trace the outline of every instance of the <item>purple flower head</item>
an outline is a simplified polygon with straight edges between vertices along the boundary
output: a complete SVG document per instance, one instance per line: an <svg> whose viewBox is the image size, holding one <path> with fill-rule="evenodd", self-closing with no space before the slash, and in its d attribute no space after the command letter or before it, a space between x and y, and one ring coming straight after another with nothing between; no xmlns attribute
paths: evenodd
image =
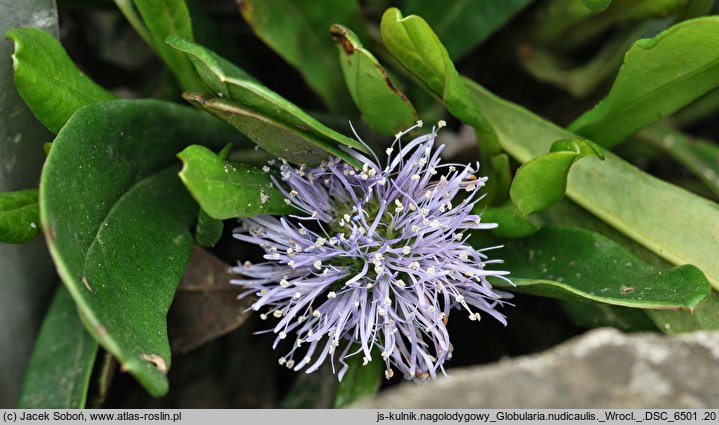
<svg viewBox="0 0 719 425"><path fill-rule="evenodd" d="M361 170L338 159L331 159L315 168L295 168L284 161L280 169L282 182L275 182L290 203L304 214L286 217L261 216L241 220L242 227L236 230L235 238L263 247L265 262L258 264L247 263L234 269L244 278L231 281L248 289L241 296L256 295L258 299L251 308L262 312L261 319L274 320L275 346L292 334L295 343L279 363L295 370L316 371L329 356L334 370L335 355L343 366L339 373L340 380L347 369L346 359L351 356L362 356L363 362L384 361L388 379L398 370L408 379L434 378L452 352L446 324L452 310L464 310L471 320L478 320L485 313L506 324L505 317L496 310L505 294L495 291L487 280L488 275L507 280L507 272L486 269L487 265L501 261L488 259L484 252L495 247L476 250L468 242L468 230L494 228L496 224L485 223L471 211L487 178L476 178L474 169L467 165L439 163L443 146L434 149L436 129L402 146L401 137L421 124L397 135L394 143L387 151L388 158L386 167L357 154L364 164ZM380 353L381 359L373 358L373 353Z"/></svg>

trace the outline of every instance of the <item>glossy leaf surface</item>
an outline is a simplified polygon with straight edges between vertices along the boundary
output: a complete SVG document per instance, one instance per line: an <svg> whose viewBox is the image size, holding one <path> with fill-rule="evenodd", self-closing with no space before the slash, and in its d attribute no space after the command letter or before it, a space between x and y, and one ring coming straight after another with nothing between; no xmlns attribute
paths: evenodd
<svg viewBox="0 0 719 425"><path fill-rule="evenodd" d="M180 173L180 177L187 188L203 209L211 218L220 220L241 217L248 217L264 214L282 214L291 213L295 210L284 202L285 198L271 179L271 175L253 166L225 161L221 160L218 155L208 149L198 145L186 147L178 156L183 161L183 168Z"/></svg>
<svg viewBox="0 0 719 425"><path fill-rule="evenodd" d="M48 33L34 28L18 28L9 31L4 35L15 43L15 52L13 56L16 87L22 97L39 120L52 132L57 134L70 117L77 109L96 102L114 99L113 95L95 83L88 77L73 63L60 43Z"/></svg>
<svg viewBox="0 0 719 425"><path fill-rule="evenodd" d="M417 115L412 105L405 95L394 86L389 76L373 55L363 47L357 36L350 30L340 25L333 25L330 31L337 46L344 79L351 96L361 113L364 120L376 131L388 135L393 135L412 126L417 119Z"/></svg>
<svg viewBox="0 0 719 425"><path fill-rule="evenodd" d="M719 288L719 263L715 258L716 248L719 244L719 205L645 173L610 152L605 152L605 161L581 161L574 165L567 184L567 196L600 219L668 261L676 265L693 264L704 272L712 285ZM467 80L484 110L496 129L503 148L518 161L525 162L546 151L555 140L573 138L577 136L516 105L497 97L478 85Z"/></svg>
<svg viewBox="0 0 719 425"><path fill-rule="evenodd" d="M591 110L583 114L570 125L569 129L604 146L611 147L621 142L642 128L680 109L719 85L719 17L711 16L681 22L664 31L655 37L636 41L625 56L624 62L608 95Z"/></svg>

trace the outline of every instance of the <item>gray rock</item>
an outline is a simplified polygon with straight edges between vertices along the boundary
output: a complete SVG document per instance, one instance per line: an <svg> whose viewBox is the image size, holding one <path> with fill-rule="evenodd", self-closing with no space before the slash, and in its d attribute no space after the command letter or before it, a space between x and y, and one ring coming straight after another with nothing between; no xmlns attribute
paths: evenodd
<svg viewBox="0 0 719 425"><path fill-rule="evenodd" d="M405 383L381 393L376 398L360 402L358 407L371 408L661 408L715 408L719 397L719 332L699 332L670 337L654 334L625 334L613 329L598 329L587 333L546 352L479 367L449 369L448 376L423 384Z"/></svg>

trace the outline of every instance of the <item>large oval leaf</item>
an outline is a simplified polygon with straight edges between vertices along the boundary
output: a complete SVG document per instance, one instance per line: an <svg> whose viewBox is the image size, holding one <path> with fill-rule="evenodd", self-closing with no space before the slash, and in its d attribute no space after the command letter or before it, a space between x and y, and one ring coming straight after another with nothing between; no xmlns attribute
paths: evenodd
<svg viewBox="0 0 719 425"><path fill-rule="evenodd" d="M192 240L188 227L197 216L197 207L177 177L175 153L193 142L225 143L237 134L223 123L199 111L165 102L150 100L99 102L79 110L57 136L43 170L40 194L40 211L43 230L59 273L73 298L90 333L134 375L152 395L165 394L168 386L165 374L170 364L170 352L167 340L165 317L178 283L191 252Z"/></svg>
<svg viewBox="0 0 719 425"><path fill-rule="evenodd" d="M393 135L412 126L417 119L417 115L412 105L405 95L396 88L385 71L373 55L363 47L357 36L350 30L340 25L334 25L329 29L333 39L337 45L344 79L353 100L360 111L365 122L376 131L384 134Z"/></svg>
<svg viewBox="0 0 719 425"><path fill-rule="evenodd" d="M659 256L676 265L693 264L704 272L712 285L719 289L719 264L716 260L716 248L719 244L719 205L649 175L609 152L605 152L605 161L583 161L575 164L568 180L566 195L599 218L646 247ZM497 131L500 142L507 152L522 163L546 151L555 140L572 138L577 136L516 105L497 97L475 83L467 81Z"/></svg>
<svg viewBox="0 0 719 425"><path fill-rule="evenodd" d="M711 16L686 21L673 26L653 38L638 40L628 51L610 93L591 110L579 117L569 126L570 130L589 138L604 146L611 147L626 139L640 129L676 111L719 85L719 17Z"/></svg>
<svg viewBox="0 0 719 425"><path fill-rule="evenodd" d="M273 182L270 175L259 169L249 165L229 162L221 159L213 151L198 145L186 147L178 156L183 161L183 168L179 175L185 185L203 209L210 217L220 220L241 217L248 217L263 214L284 214L297 211L285 203L285 198Z"/></svg>
<svg viewBox="0 0 719 425"><path fill-rule="evenodd" d="M24 409L81 409L85 407L90 378L98 347L81 322L74 302L67 289L61 286L57 291L44 320L25 374L19 408Z"/></svg>
<svg viewBox="0 0 719 425"><path fill-rule="evenodd" d="M15 79L18 91L38 119L52 132L57 134L73 113L79 108L95 102L115 99L113 95L95 83L77 68L58 41L49 34L41 30L33 28L18 28L8 31L5 35L15 42L15 52L13 56Z"/></svg>
<svg viewBox="0 0 719 425"><path fill-rule="evenodd" d="M569 300L587 300L621 306L646 309L678 309L691 310L708 296L711 288L704 274L694 266L686 265L659 271L643 263L618 244L599 234L579 229L548 226L526 239L508 242L503 252L503 258L512 274L512 279L517 286L513 287L498 282L498 286L525 293Z"/></svg>

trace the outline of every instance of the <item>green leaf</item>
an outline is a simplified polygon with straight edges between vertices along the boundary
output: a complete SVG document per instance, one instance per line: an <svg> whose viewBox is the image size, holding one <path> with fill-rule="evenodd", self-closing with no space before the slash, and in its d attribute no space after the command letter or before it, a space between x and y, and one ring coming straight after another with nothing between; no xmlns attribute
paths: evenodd
<svg viewBox="0 0 719 425"><path fill-rule="evenodd" d="M365 122L376 131L384 134L393 135L410 127L417 121L417 115L413 106L403 93L396 88L385 71L373 55L363 47L357 36L350 30L340 25L334 25L329 29L333 39L337 45L343 74L351 96L360 111Z"/></svg>
<svg viewBox="0 0 719 425"><path fill-rule="evenodd" d="M501 254L512 275L516 287L498 281L496 286L519 292L568 300L587 300L621 306L646 309L680 309L691 310L709 295L711 288L704 274L694 266L684 265L668 270L659 271L643 263L615 242L599 234L580 229L549 226L542 229L534 235L519 241L509 241Z"/></svg>
<svg viewBox="0 0 719 425"><path fill-rule="evenodd" d="M115 4L128 21L128 22L149 47L155 50L156 48L153 38L141 18L137 13L134 6L133 0L114 0Z"/></svg>
<svg viewBox="0 0 719 425"><path fill-rule="evenodd" d="M307 133L309 139L317 139L325 145L344 145L368 153L368 149L360 143L329 128L306 113L300 108L260 83L243 70L209 50L197 44L178 37L169 37L166 41L170 46L188 55L203 80L217 96L249 109L291 128L294 133ZM261 145L280 144L281 140L269 140L262 138L253 141ZM185 97L192 101L193 95L186 95ZM208 96L203 95L202 99L209 100ZM324 153L320 160L325 158Z"/></svg>
<svg viewBox="0 0 719 425"><path fill-rule="evenodd" d="M70 117L77 109L96 102L114 99L113 95L95 83L77 68L58 41L46 32L33 28L15 28L4 35L15 43L15 51L13 55L15 80L18 91L38 119L52 132L57 134Z"/></svg>
<svg viewBox="0 0 719 425"><path fill-rule="evenodd" d="M701 16L711 15L715 0L692 0L686 2L682 10L678 11L677 21L682 21Z"/></svg>
<svg viewBox="0 0 719 425"><path fill-rule="evenodd" d="M258 37L298 70L308 84L322 99L331 110L345 111L351 110L341 72L331 40L327 36L327 32L332 24L341 24L359 31L360 38L366 39L363 29L365 24L361 12L359 2L355 0L327 0L320 2L313 0L243 0L240 4L242 15Z"/></svg>
<svg viewBox="0 0 719 425"><path fill-rule="evenodd" d="M719 108L719 89L714 89L693 102L683 109L672 116L672 122L676 124L679 127L686 127L712 116Z"/></svg>
<svg viewBox="0 0 719 425"><path fill-rule="evenodd" d="M572 66L572 61L566 57L539 46L527 44L522 46L519 52L522 65L533 77L541 81L547 82L567 91L577 98L582 98L590 94L609 77L615 75L617 70L621 65L626 51L634 41L645 33L646 25L637 25L620 32L606 41L598 52L589 61L577 66Z"/></svg>
<svg viewBox="0 0 719 425"><path fill-rule="evenodd" d="M704 330L719 330L719 293L712 291L708 299L695 308L693 312L677 311L662 311L658 310L646 311L649 316L659 327L665 334L674 334Z"/></svg>
<svg viewBox="0 0 719 425"><path fill-rule="evenodd" d="M289 387L286 394L278 403L279 408L284 409L328 409L333 407L336 391L339 384L337 378L330 365L325 365L311 374L298 373Z"/></svg>
<svg viewBox="0 0 719 425"><path fill-rule="evenodd" d="M573 164L580 159L587 156L594 156L600 159L604 159L603 149L589 140L575 139L566 139L554 142L550 148L550 153L532 159L519 168L511 185L510 192L510 201L502 207L487 209L483 216L489 221L498 223L498 227L492 231L498 236L511 237L524 237L539 229L528 217L534 213L549 208L560 201L565 196L568 173Z"/></svg>
<svg viewBox="0 0 719 425"><path fill-rule="evenodd" d="M621 330L625 332L655 332L658 330L657 325L646 315L650 310L644 310L599 303L580 301L562 301L561 304L564 311L575 325L587 328L603 327L610 326Z"/></svg>
<svg viewBox="0 0 719 425"><path fill-rule="evenodd" d="M221 237L224 229L224 224L222 220L212 219L204 210L200 209L199 212L195 232L195 240L198 245L205 247L214 247Z"/></svg>
<svg viewBox="0 0 719 425"><path fill-rule="evenodd" d="M591 11L595 13L602 12L608 8L611 4L613 0L581 0L584 5Z"/></svg>
<svg viewBox="0 0 719 425"><path fill-rule="evenodd" d="M719 17L713 16L686 21L673 26L653 38L636 41L625 56L624 62L608 95L593 108L572 122L569 129L607 147L615 146L642 128L678 110L719 85Z"/></svg>
<svg viewBox="0 0 719 425"><path fill-rule="evenodd" d="M591 320L597 323L597 327L601 324L612 326L627 330L651 330L646 326L640 326L644 321L637 315L643 315L653 322L663 333L672 333L672 330L685 329L700 330L704 324L710 330L712 325L711 317L719 317L719 307L712 307L711 300L706 300L694 308L694 312L682 311L656 310L640 310L603 304L583 302L585 317L592 313L586 309L597 310L598 316ZM656 255L629 238L625 235L592 215L565 198L561 203L551 209L542 212L536 215L544 224L558 224L576 226L605 235L621 245L644 263L652 266L654 270L667 270L671 265ZM570 301L561 302L570 316L574 320L576 315L567 306ZM715 329L719 329L719 322L715 321ZM712 291L711 297L716 297L716 292Z"/></svg>
<svg viewBox="0 0 719 425"><path fill-rule="evenodd" d="M38 189L29 189L20 191L0 193L0 243L23 243L33 238L39 234L40 230L40 226L38 202Z"/></svg>
<svg viewBox="0 0 719 425"><path fill-rule="evenodd" d="M630 27L654 19L663 20L673 15L684 11L689 1L685 0L631 0L613 1L605 11L598 13L587 7L583 2L568 0L555 0L546 2L544 9L538 13L538 24L534 34L533 41L539 45L551 45L553 49L567 52L587 47L609 31L614 27ZM657 25L663 25L661 21Z"/></svg>
<svg viewBox="0 0 719 425"><path fill-rule="evenodd" d="M442 98L450 112L462 121L474 127L479 132L483 133L492 143L493 153L499 148L494 131L459 75L445 48L430 26L421 17L414 15L403 17L400 11L395 8L390 8L384 13L381 23L381 36L386 47L399 61L406 68L426 84L429 89Z"/></svg>
<svg viewBox="0 0 719 425"><path fill-rule="evenodd" d="M249 165L222 161L213 151L198 145L188 147L177 156L183 161L183 168L179 175L186 187L204 210L210 217L220 220L241 217L249 217L264 214L285 214L297 211L284 202L285 198L273 182L270 175L259 169Z"/></svg>
<svg viewBox="0 0 719 425"><path fill-rule="evenodd" d="M674 265L693 264L703 271L712 285L719 288L719 264L716 260L716 248L719 244L719 205L645 173L610 152L605 152L605 161L582 161L574 165L567 183L567 196L594 215ZM525 162L546 151L555 140L576 138L574 134L547 121L518 106L497 97L475 83L467 81L487 115L497 130L500 142L505 150L518 161Z"/></svg>
<svg viewBox="0 0 719 425"><path fill-rule="evenodd" d="M362 364L363 360L361 355L355 355L346 360L348 368L337 388L333 408L341 408L349 406L363 398L375 395L379 389L382 381L384 363L378 360L372 361L365 365Z"/></svg>
<svg viewBox="0 0 719 425"><path fill-rule="evenodd" d="M401 64L420 79L428 88L442 99L450 113L461 121L475 128L479 146L480 162L486 167L485 172L495 183L508 180L509 172L508 163L498 142L496 133L484 115L481 108L454 66L445 48L432 29L421 17L413 15L403 17L398 9L390 8L383 15L380 28L382 39L386 47ZM496 184L489 188L488 202L501 202L506 196L506 188ZM501 163L504 167L498 168Z"/></svg>
<svg viewBox="0 0 719 425"><path fill-rule="evenodd" d="M167 392L168 384L165 375L170 365L170 355L165 318L176 288L191 253L192 239L188 229L197 216L197 207L177 176L176 153L193 142L201 140L205 143L226 143L236 133L222 122L190 108L155 100L121 100L90 105L78 111L57 136L43 170L40 193L40 216L50 251L62 280L77 304L82 318L93 337L119 360L123 368L133 374L152 395L158 396Z"/></svg>
<svg viewBox="0 0 719 425"><path fill-rule="evenodd" d="M711 190L718 199L719 197L719 145L711 141L698 138L693 138L672 127L669 123L663 122L644 129L637 134L638 141L643 142L658 150L666 153L683 165L703 182L705 186Z"/></svg>
<svg viewBox="0 0 719 425"><path fill-rule="evenodd" d="M169 36L179 36L189 40L194 40L193 35L191 19L185 0L133 0L153 41L151 46L176 77L181 86L185 89L204 89L205 86L197 74L191 62L185 55L166 45L163 41Z"/></svg>
<svg viewBox="0 0 719 425"><path fill-rule="evenodd" d="M355 158L332 143L317 137L296 127L291 126L241 106L234 102L220 98L213 98L204 93L196 92L185 92L182 97L192 104L211 113L221 119L227 122L268 152L274 156L298 164L317 165L328 158L328 153L344 160L359 167L361 163Z"/></svg>
<svg viewBox="0 0 719 425"><path fill-rule="evenodd" d="M67 290L61 286L57 290L52 303L45 317L28 366L26 370L18 409L81 409L85 407L90 378L96 356L98 346L83 326L72 298Z"/></svg>
<svg viewBox="0 0 719 425"><path fill-rule="evenodd" d="M514 16L533 1L531 0L456 0L450 3L433 0L408 0L403 3L403 7L409 14L421 14L432 27L437 35L444 43L451 58L456 59L464 55L482 43L497 30L503 26Z"/></svg>

